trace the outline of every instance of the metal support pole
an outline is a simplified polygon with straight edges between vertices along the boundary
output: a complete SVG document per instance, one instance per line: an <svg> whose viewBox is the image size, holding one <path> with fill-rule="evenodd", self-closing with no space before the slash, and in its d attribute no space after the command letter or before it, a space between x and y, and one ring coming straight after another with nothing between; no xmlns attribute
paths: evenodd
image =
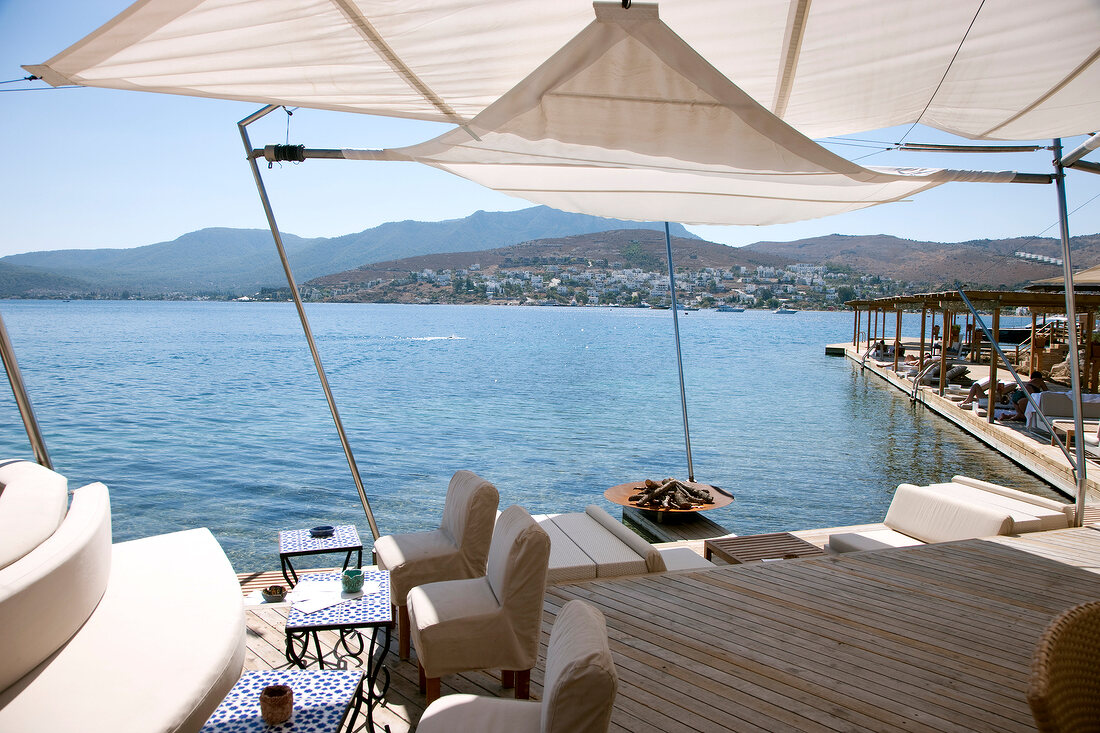
<svg viewBox="0 0 1100 733"><path fill-rule="evenodd" d="M1085 447L1082 414L1082 398L1079 357L1079 345L1072 268L1064 169L1062 161L1062 149L1061 138L1053 140L1055 179L1059 210L1061 240L1063 253L1063 273L1065 285L1066 317L1071 375L1071 387L1074 393L1073 407L1074 413L1076 459L1076 501L1075 526L1082 526L1087 490Z"/></svg>
<svg viewBox="0 0 1100 733"><path fill-rule="evenodd" d="M671 306L673 317L680 392L688 473L688 480L693 482L694 479L689 430L681 351L680 335L678 325L678 319L676 295L676 288L672 255L670 229L669 224L666 220L665 229L666 249L670 282Z"/></svg>
<svg viewBox="0 0 1100 733"><path fill-rule="evenodd" d="M356 486L373 538L378 539L380 534L367 497L351 448L336 406L304 308L284 247L269 198L255 157L252 156L252 148L246 127L279 107L270 105L239 121L238 126L260 198L263 206L276 247L321 384Z"/></svg>
<svg viewBox="0 0 1100 733"><path fill-rule="evenodd" d="M11 342L2 317L0 317L0 355L32 448L37 463L52 470L53 466L50 459L31 404L29 396L26 391Z"/></svg>

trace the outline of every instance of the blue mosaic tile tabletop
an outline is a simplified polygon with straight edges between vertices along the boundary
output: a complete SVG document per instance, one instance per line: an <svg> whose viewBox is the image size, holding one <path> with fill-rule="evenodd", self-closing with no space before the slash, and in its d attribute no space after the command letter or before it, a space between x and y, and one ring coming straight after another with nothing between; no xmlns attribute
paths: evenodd
<svg viewBox="0 0 1100 733"><path fill-rule="evenodd" d="M296 670L283 671L245 672L202 728L200 733L337 733L363 675L360 670ZM275 726L266 725L260 714L259 696L265 686L284 683L293 689L293 713L290 720Z"/></svg>
<svg viewBox="0 0 1100 733"><path fill-rule="evenodd" d="M286 630L304 630L316 627L343 627L369 626L390 623L392 619L389 573L385 570L364 569L364 588L376 583L379 589L376 593L348 594L348 599L338 604L307 614L292 606L287 618ZM308 582L335 583L338 587L341 573L312 573L297 588Z"/></svg>
<svg viewBox="0 0 1100 733"><path fill-rule="evenodd" d="M292 530L279 531L279 551L281 555L325 551L334 551L354 549L362 549L362 542L354 525L336 525L333 536L324 538L317 538L311 537L308 529Z"/></svg>

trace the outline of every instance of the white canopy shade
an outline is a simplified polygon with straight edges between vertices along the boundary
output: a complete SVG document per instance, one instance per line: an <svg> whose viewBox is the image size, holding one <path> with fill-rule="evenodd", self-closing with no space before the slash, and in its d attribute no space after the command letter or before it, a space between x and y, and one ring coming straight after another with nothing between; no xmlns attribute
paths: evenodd
<svg viewBox="0 0 1100 733"><path fill-rule="evenodd" d="M721 0L665 0L660 11L665 22L725 77L801 133L815 138L918 122L966 137L1021 140L1084 134L1100 127L1100 3L1091 0ZM461 123L472 119L521 81L592 21L590 0L401 0L141 0L112 21L42 65L25 67L51 84L74 84L212 97Z"/></svg>
<svg viewBox="0 0 1100 733"><path fill-rule="evenodd" d="M742 92L659 20L656 5L624 7L610 3L596 3L597 19L515 87L463 126L427 143L392 151L344 151L344 158L413 160L432 165L498 190L561 209L623 219L661 219L696 224L775 224L835 214L894 200L945 182L962 178L999 181L1011 180L1013 173L979 174L934 170L867 169L834 154L800 134Z"/></svg>

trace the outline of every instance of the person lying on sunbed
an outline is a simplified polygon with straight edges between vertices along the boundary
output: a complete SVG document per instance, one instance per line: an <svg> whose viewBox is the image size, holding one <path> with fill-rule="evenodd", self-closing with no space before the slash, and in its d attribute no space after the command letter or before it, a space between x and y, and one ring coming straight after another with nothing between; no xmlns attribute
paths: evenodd
<svg viewBox="0 0 1100 733"><path fill-rule="evenodd" d="M959 407L967 407L977 400L986 397L986 393L990 378L987 376L975 382L971 387L965 400L959 403ZM1011 381L998 381L997 392L995 403L1003 402L1007 403L1007 397L1015 388L1015 382Z"/></svg>
<svg viewBox="0 0 1100 733"><path fill-rule="evenodd" d="M1026 420L1026 416L1025 412L1028 401L1027 396L1028 393L1034 394L1048 390L1041 371L1037 370L1031 372L1029 381L1024 386L1025 389L1017 389L1009 395L1009 402L1015 406L1016 414L1005 419L1009 421L1016 421L1021 422Z"/></svg>

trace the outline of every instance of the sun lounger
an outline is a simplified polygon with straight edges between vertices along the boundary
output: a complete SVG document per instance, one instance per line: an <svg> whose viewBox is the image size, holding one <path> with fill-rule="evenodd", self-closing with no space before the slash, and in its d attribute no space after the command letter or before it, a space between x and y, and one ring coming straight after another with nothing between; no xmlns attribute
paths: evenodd
<svg viewBox="0 0 1100 733"><path fill-rule="evenodd" d="M64 511L67 486L64 477L34 463L0 463L0 525L17 524L20 516L36 526L39 537L56 513L60 493L63 517L48 536L30 541L25 533L13 545L12 536L0 534L5 557L18 556L0 569L0 641L4 662L0 667L0 731L161 731L198 730L241 674L244 655L244 618L240 586L223 551L207 529L190 530L111 545L109 490L98 482L75 491L68 511ZM38 493L45 508L41 512L19 500L28 493Z"/></svg>
<svg viewBox="0 0 1100 733"><path fill-rule="evenodd" d="M533 517L551 538L551 552L548 582L552 583L677 570L715 567L687 547L659 548L647 542L597 505L589 505L584 512L563 514L537 515Z"/></svg>

